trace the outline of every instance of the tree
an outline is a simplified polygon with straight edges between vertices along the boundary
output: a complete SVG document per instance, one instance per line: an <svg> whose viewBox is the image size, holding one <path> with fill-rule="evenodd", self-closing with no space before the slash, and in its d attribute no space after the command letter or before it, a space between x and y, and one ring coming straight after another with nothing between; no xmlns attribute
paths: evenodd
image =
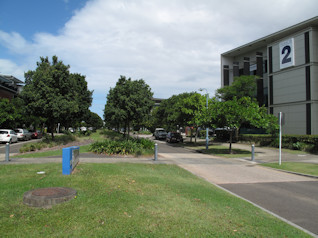
<svg viewBox="0 0 318 238"><path fill-rule="evenodd" d="M196 133L195 136L195 143L197 138L198 132L198 128L204 124L204 113L206 106L206 100L205 96L203 96L200 94L195 92L189 94L188 97L185 97L180 101L181 105L181 110L183 118L186 118L186 125L190 126L191 130L191 134L190 141L192 142L193 129L195 128Z"/></svg>
<svg viewBox="0 0 318 238"><path fill-rule="evenodd" d="M89 111L87 118L85 120L87 127L92 127L96 129L102 128L103 126L103 121L101 117L96 113Z"/></svg>
<svg viewBox="0 0 318 238"><path fill-rule="evenodd" d="M57 56L52 56L52 63L46 58L40 57L41 62L37 62L37 66L36 70L25 73L25 82L26 84L21 94L26 106L27 111L32 115L44 118L46 119L46 123L52 135L54 139L54 133L57 123L62 123L67 124L75 121L81 121L92 101L92 92L87 89L87 84L85 80L85 77L78 74L70 74L69 70L70 66L64 65L62 61L58 61Z"/></svg>
<svg viewBox="0 0 318 238"><path fill-rule="evenodd" d="M258 128L264 128L268 130L272 129L273 127L277 128L277 124L273 123L277 118L272 115L267 114L267 109L264 107L259 107L257 102L249 97L243 97L239 99L235 97L231 100L221 102L221 101L214 100L211 106L210 110L211 120L214 127L219 127L228 129L230 133L230 141L229 150L232 154L232 146L233 130L239 130L242 124L247 122L254 126Z"/></svg>
<svg viewBox="0 0 318 238"><path fill-rule="evenodd" d="M0 101L0 128L6 128L11 129L15 127L16 125L16 121L19 116L18 111L14 105L14 104L9 101L9 99L1 98Z"/></svg>
<svg viewBox="0 0 318 238"><path fill-rule="evenodd" d="M230 86L226 86L217 90L216 93L216 97L224 101L232 100L235 96L238 100L239 99L243 97L250 97L252 98L256 96L256 88L257 90L256 81L256 76L252 75L254 76L245 76L235 77L233 82Z"/></svg>
<svg viewBox="0 0 318 238"><path fill-rule="evenodd" d="M142 79L138 80L131 80L131 78L126 79L125 75L120 77L115 87L110 89L105 107L104 114L105 123L109 126L114 126L118 128L123 125L127 130L129 135L130 130L130 126L134 123L136 124L141 123L144 117L148 116L152 107L154 102L152 100L153 94L149 86Z"/></svg>

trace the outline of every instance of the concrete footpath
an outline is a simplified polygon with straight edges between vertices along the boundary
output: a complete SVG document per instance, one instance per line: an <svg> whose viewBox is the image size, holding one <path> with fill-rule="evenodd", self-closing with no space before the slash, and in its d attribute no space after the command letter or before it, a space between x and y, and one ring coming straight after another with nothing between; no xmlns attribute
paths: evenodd
<svg viewBox="0 0 318 238"><path fill-rule="evenodd" d="M231 159L198 153L194 151L178 147L174 147L172 153L165 152L159 154L158 160L154 162L153 158L117 157L110 157L86 153L80 155L80 163L120 163L124 162L133 163L166 164L175 164L187 170L224 190L247 201L298 228L303 230L314 237L318 237L318 228L317 224L318 218L318 178L303 176L283 172L263 167L258 165L260 163L278 161L278 150L269 148L256 147L255 150L256 155L254 163L250 157L244 157ZM57 157L43 158L14 158L9 162L4 162L4 155L0 159L0 166L6 164L53 163L62 163L61 156ZM283 152L282 157L282 162L291 161L296 161L318 163L318 156L300 153L298 154L291 154ZM233 148L250 149L250 145L238 144L233 144ZM168 146L164 143L159 143L159 147Z"/></svg>

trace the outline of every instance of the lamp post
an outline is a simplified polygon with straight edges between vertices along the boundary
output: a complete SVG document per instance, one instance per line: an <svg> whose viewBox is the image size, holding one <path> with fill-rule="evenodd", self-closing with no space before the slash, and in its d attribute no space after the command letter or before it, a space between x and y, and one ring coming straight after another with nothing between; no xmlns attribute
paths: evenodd
<svg viewBox="0 0 318 238"><path fill-rule="evenodd" d="M209 129L210 128L206 127L206 150L208 150L209 142ZM208 101L209 95L207 89L203 88L200 88L199 91L201 91L205 90L206 92L206 108L208 112Z"/></svg>

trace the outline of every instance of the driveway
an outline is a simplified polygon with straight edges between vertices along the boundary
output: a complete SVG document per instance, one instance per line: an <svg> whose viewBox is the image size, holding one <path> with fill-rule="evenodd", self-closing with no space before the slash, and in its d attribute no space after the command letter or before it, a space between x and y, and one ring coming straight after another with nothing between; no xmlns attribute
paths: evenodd
<svg viewBox="0 0 318 238"><path fill-rule="evenodd" d="M303 229L313 236L318 236L318 228L317 224L318 218L318 179L277 171L269 168L263 167L254 162L250 161L250 158L241 158L231 159L201 154L179 148L177 149L179 153L169 153L170 148L164 149L167 145L159 142L159 147L162 153L158 153L162 157L161 161L169 161L174 163L196 175L250 202L259 206L298 227ZM265 154L262 160L266 160Z"/></svg>

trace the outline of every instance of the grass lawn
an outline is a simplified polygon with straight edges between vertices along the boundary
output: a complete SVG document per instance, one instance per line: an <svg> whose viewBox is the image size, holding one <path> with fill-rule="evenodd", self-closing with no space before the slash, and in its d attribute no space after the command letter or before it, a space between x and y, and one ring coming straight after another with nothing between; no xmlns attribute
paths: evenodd
<svg viewBox="0 0 318 238"><path fill-rule="evenodd" d="M272 163L260 164L260 165L273 168L280 169L288 171L296 172L305 174L318 176L318 164L309 163L295 162L284 162L280 165L277 163Z"/></svg>
<svg viewBox="0 0 318 238"><path fill-rule="evenodd" d="M60 150L41 151L43 152L39 151L32 153L26 153L20 154L13 156L9 156L12 158L39 158L44 157L57 156L61 156L62 158L62 149L58 149ZM80 146L80 153L85 153L89 152L89 145L82 145L84 146Z"/></svg>
<svg viewBox="0 0 318 238"><path fill-rule="evenodd" d="M310 237L310 236L285 223L244 201L229 194L219 189L205 181L174 165L107 164L79 164L74 174L69 176L62 175L61 164L40 164L38 165L0 165L0 224L1 236L6 237L146 237L289 237ZM22 204L23 194L31 189L62 186L78 190L77 198L49 209L32 208ZM38 175L37 171L45 171L45 175Z"/></svg>

